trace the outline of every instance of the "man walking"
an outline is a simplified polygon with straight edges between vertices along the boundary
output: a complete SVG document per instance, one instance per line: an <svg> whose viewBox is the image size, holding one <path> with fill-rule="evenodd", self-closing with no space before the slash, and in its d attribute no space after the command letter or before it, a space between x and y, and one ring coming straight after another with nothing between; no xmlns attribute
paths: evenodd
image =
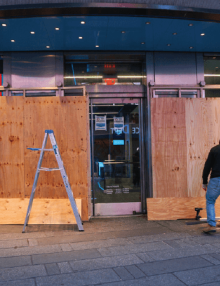
<svg viewBox="0 0 220 286"><path fill-rule="evenodd" d="M209 154L204 166L203 175L203 188L206 192L206 204L207 218L208 226L202 231L205 233L209 233L216 232L215 210L215 202L218 197L220 194L220 145L217 145L210 150ZM207 186L208 177L211 170L210 182L209 180L209 182ZM216 224L219 228L220 224L220 223Z"/></svg>

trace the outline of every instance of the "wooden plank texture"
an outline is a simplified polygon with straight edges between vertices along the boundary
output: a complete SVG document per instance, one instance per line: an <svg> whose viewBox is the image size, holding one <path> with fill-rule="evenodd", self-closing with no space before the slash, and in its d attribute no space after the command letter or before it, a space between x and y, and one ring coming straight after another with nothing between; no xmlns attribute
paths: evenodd
<svg viewBox="0 0 220 286"><path fill-rule="evenodd" d="M75 218L68 199L34 199L31 213L29 221L29 224L75 224L76 222ZM29 201L29 199L0 199L0 224L24 224L27 209ZM76 199L76 203L78 210L81 216L82 203L82 199Z"/></svg>
<svg viewBox="0 0 220 286"><path fill-rule="evenodd" d="M86 97L74 97L29 98L25 98L24 111L24 147L25 177L25 197L29 197L30 195L39 156L39 152L28 151L26 147L41 147L43 141L45 129L53 129L64 165L75 197L82 199L82 220L88 220L88 196L90 192L90 167L88 159L89 146L88 129L88 103ZM61 198L67 198L66 191L63 184L60 172L41 172L39 178L36 193L36 198L50 198L54 199ZM53 152L46 152L42 165L45 167L56 167L57 165ZM47 148L50 148L50 140L48 140Z"/></svg>
<svg viewBox="0 0 220 286"><path fill-rule="evenodd" d="M0 97L0 198L24 198L24 164L23 141L23 97Z"/></svg>
<svg viewBox="0 0 220 286"><path fill-rule="evenodd" d="M187 189L187 169L186 136L185 113L185 98L155 98L151 100L152 144L152 156L153 178L153 197L157 198L170 197L187 197L188 194Z"/></svg>
<svg viewBox="0 0 220 286"><path fill-rule="evenodd" d="M205 208L206 203L205 196L204 194L203 197L179 198L148 198L147 200L148 220L173 220L189 218L195 218L196 216L195 208L197 207L201 208ZM216 201L216 216L220 216L220 199ZM206 210L202 210L200 213L201 217L206 217ZM205 193L203 190L203 194Z"/></svg>

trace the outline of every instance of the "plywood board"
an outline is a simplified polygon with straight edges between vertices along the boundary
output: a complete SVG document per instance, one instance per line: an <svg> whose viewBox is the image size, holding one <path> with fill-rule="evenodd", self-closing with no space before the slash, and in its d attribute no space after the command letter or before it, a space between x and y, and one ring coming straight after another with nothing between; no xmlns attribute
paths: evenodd
<svg viewBox="0 0 220 286"><path fill-rule="evenodd" d="M75 224L76 222L70 203L68 199L34 199L30 217L29 224ZM27 209L29 201L29 199L0 199L0 224L24 224ZM82 199L76 199L76 203L78 210L81 216L82 210Z"/></svg>
<svg viewBox="0 0 220 286"><path fill-rule="evenodd" d="M205 208L206 203L205 196L205 195L203 197L193 198L173 198L175 197L169 198L148 198L147 201L148 220L173 220L191 218L195 218L196 216L195 208ZM220 200L217 200L216 205L216 216L220 216ZM202 217L206 217L206 210L202 210L200 214ZM204 195L206 193L203 191Z"/></svg>
<svg viewBox="0 0 220 286"><path fill-rule="evenodd" d="M155 198L160 197L187 197L188 194L187 189L187 167L186 138L185 111L185 99L175 98L160 98L151 100L151 119L152 141L152 150L153 184L153 195Z"/></svg>
<svg viewBox="0 0 220 286"><path fill-rule="evenodd" d="M89 113L88 110L88 102L86 97L71 97L30 98L25 98L24 111L24 143L25 177L25 197L29 197L30 195L39 156L39 152L28 151L26 147L41 147L43 141L45 129L53 129L63 162L75 197L82 199L82 220L88 220L88 195L90 195L90 166L88 158L89 147L88 120ZM60 173L48 172L41 172L39 178L36 194L36 198L67 198L66 191L64 187ZM53 152L47 152L41 166L48 167L56 167L57 165ZM47 147L50 148L49 142Z"/></svg>
<svg viewBox="0 0 220 286"><path fill-rule="evenodd" d="M23 97L0 97L0 198L24 198L24 164L23 141Z"/></svg>

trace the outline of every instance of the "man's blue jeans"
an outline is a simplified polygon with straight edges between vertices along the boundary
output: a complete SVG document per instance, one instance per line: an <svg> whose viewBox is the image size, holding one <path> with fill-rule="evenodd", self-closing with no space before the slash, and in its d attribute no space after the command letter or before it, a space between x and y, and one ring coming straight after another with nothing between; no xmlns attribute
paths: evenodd
<svg viewBox="0 0 220 286"><path fill-rule="evenodd" d="M208 224L212 226L216 226L215 215L215 202L218 197L220 194L220 177L210 179L208 185L206 195L206 202L207 220Z"/></svg>

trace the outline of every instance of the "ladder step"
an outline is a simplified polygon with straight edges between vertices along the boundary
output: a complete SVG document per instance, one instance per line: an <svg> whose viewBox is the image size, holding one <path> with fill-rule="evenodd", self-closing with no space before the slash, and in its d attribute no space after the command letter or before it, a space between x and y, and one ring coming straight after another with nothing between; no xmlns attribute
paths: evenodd
<svg viewBox="0 0 220 286"><path fill-rule="evenodd" d="M44 171L57 171L62 169L58 168L48 168L42 167L37 170Z"/></svg>
<svg viewBox="0 0 220 286"><path fill-rule="evenodd" d="M26 148L33 151L37 151L42 150L41 148ZM45 151L53 151L53 149L42 149Z"/></svg>

